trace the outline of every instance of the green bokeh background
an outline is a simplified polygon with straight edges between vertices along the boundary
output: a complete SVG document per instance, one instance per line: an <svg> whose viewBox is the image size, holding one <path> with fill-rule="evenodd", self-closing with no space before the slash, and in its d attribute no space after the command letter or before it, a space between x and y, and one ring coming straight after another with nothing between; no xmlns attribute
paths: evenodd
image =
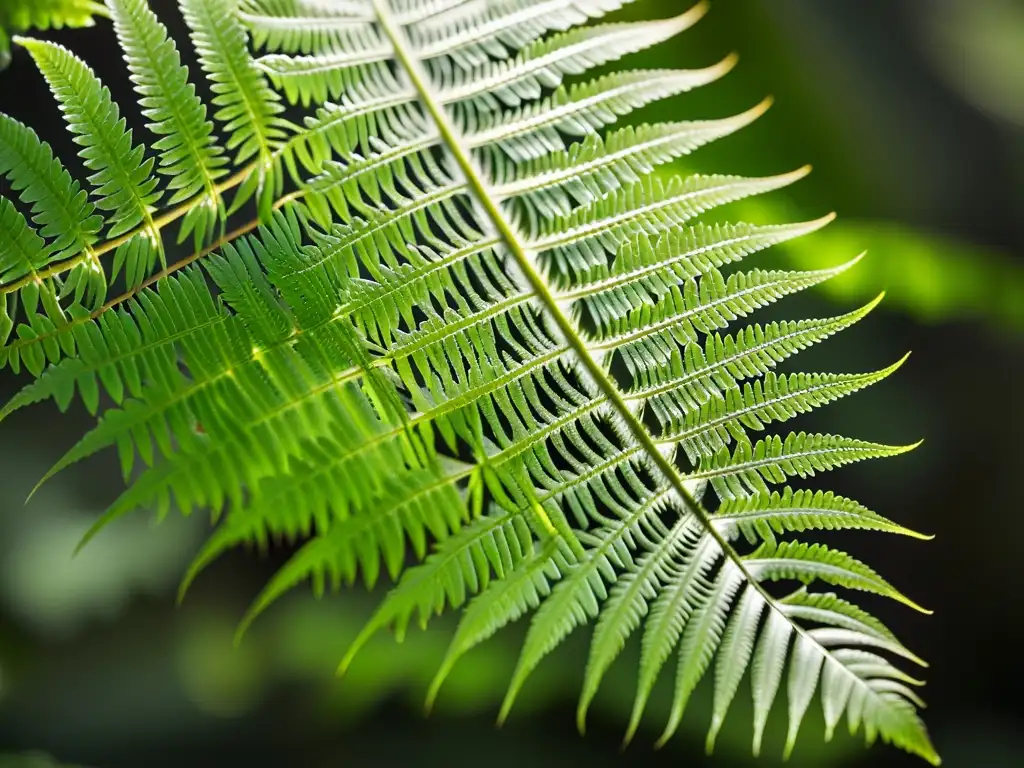
<svg viewBox="0 0 1024 768"><path fill-rule="evenodd" d="M789 191L730 208L728 216L762 223L814 218L835 209L841 218L824 231L759 260L809 267L837 264L867 250L858 268L812 295L790 298L778 308L787 316L835 314L887 291L884 307L842 338L800 355L801 370L876 370L913 349L911 361L886 384L813 416L816 429L893 442L927 441L909 457L845 470L827 478L829 486L910 527L938 534L933 544L851 535L841 541L915 599L937 611L931 619L867 600L911 648L930 661L926 719L948 766L1024 766L1021 642L1022 528L1017 480L1022 465L1020 387L1024 340L1024 6L1016 0L715 0L708 18L676 40L628 60L633 67L705 66L737 50L739 67L717 85L645 110L637 120L671 120L732 115L773 94L776 105L751 128L700 151L678 168L756 175L783 172L811 162L816 172ZM422 712L423 697L453 628L444 619L398 646L385 634L372 643L342 681L332 676L341 654L379 597L355 590L318 601L300 589L263 616L237 650L231 643L235 622L288 551L234 553L205 573L181 608L174 605L176 583L205 533L205 520L173 518L155 528L144 513L117 523L72 561L71 549L120 486L115 456L106 455L69 470L23 505L38 476L90 425L87 413L38 406L0 424L0 754L0 768L42 768L56 763L104 768L203 766L546 766L750 765L750 706L739 696L712 759L702 755L711 688L702 687L677 738L659 753L650 750L667 713L671 679L666 674L635 744L620 754L619 744L633 696L638 644L632 644L607 677L584 739L575 733L573 714L588 636L579 631L537 671L502 730L492 725L525 629L521 622L472 652L454 672L429 719ZM29 58L19 51L0 79L0 110L31 123L69 161L74 149ZM811 768L916 765L887 747L866 751L844 734L823 746L820 715L812 711L791 764ZM127 77L108 23L92 29L45 33L84 54L124 104L130 104ZM638 0L621 18L651 18L685 11L682 0ZM762 766L778 765L784 719L779 705ZM180 41L185 38L174 2L153 1ZM4 371L0 389L8 397L22 382Z"/></svg>

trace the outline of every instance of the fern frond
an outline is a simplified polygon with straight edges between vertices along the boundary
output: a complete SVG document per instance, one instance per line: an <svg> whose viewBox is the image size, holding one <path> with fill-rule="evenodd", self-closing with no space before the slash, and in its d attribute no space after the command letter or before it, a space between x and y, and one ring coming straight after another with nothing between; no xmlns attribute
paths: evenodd
<svg viewBox="0 0 1024 768"><path fill-rule="evenodd" d="M729 499L722 504L714 518L715 525L730 539L734 531L742 533L750 543L755 544L762 539L770 544L775 544L775 534L813 530L844 530L848 529L875 530L901 534L917 538L930 538L907 529L872 512L856 502L828 492L786 489L782 494L774 492L769 495L758 494L747 498Z"/></svg>
<svg viewBox="0 0 1024 768"><path fill-rule="evenodd" d="M734 58L727 58L717 65L703 70L655 70L612 73L587 83L559 86L552 94L539 101L523 105L511 112L466 111L463 119L466 141L475 147L491 145L499 148L516 161L527 161L545 157L548 153L564 151L565 145L562 134L573 136L591 135L635 110L661 99L665 99L710 83L727 73L734 64Z"/></svg>
<svg viewBox="0 0 1024 768"><path fill-rule="evenodd" d="M99 421L46 475L113 446L128 485L82 541L138 507L209 511L217 527L188 570L180 592L228 548L287 540L302 545L245 614L239 634L280 596L307 579L317 591L389 579L396 584L341 661L342 672L376 632L391 626L398 637L449 609L462 619L427 696L429 705L461 656L508 624L533 614L499 717L503 720L541 662L578 627L595 622L577 714L580 727L605 675L631 635L640 634L641 652L627 741L637 732L656 681L677 653L673 703L660 742L675 734L698 683L714 669L711 749L745 675L750 672L755 754L782 689L788 701L787 755L816 694L821 696L829 738L839 720L938 763L917 709L916 683L892 659L920 662L876 618L821 585L914 603L864 562L819 543L793 541L793 534L854 529L925 538L843 496L786 485L858 461L897 455L911 449L815 432L773 434L770 429L885 379L903 362L866 374L779 372L789 358L861 321L880 300L834 318L761 322L748 316L839 275L857 262L801 273L739 263L826 227L834 216L793 224L707 223L708 211L796 183L809 169L756 179L730 174L659 178L655 169L749 125L768 103L731 117L618 127L634 110L713 82L733 68L735 56L705 69L608 72L605 66L686 30L707 11L703 3L673 18L644 22L607 21L627 0L182 0L182 10L214 97L207 106L190 81L174 43L145 0L107 0L147 127L157 138L152 158L134 140L111 97L85 64L55 44L23 39L58 98L89 170L94 202L29 128L0 116L0 168L18 199L0 199L1 360L36 375L0 416L40 401L81 402ZM195 253L153 275L165 228L180 219L179 239L195 235ZM212 231L245 206L256 218L210 243ZM122 297L107 297L107 280L125 267L130 287ZM802 585L780 598L775 581ZM284 112L306 110L296 124Z"/></svg>
<svg viewBox="0 0 1024 768"><path fill-rule="evenodd" d="M534 43L522 50L514 60L487 62L469 71L453 70L436 61L439 79L447 82L438 95L439 100L448 104L472 101L475 107L492 110L505 106L514 107L542 95L542 87L556 88L565 76L578 74L663 41L682 31L697 20L692 12L673 19L655 22L597 25L566 32Z"/></svg>
<svg viewBox="0 0 1024 768"><path fill-rule="evenodd" d="M29 315L35 313L39 296L39 290L42 280L39 276L38 270L45 266L47 253L42 239L10 201L5 198L0 198L0 280L14 280L30 276L32 283L32 289L21 293L21 298ZM52 286L44 286L42 290L48 290L52 293Z"/></svg>
<svg viewBox="0 0 1024 768"><path fill-rule="evenodd" d="M549 31L562 30L604 15L628 4L632 0L548 0L542 3L533 3L520 0L507 0L493 4L478 4L477 9L470 4L443 10L425 10L401 18L408 24L413 19L422 20L420 24L410 27L412 40L418 56L424 60L446 55L460 66L467 69L479 66L490 58L504 58L511 52L520 50Z"/></svg>
<svg viewBox="0 0 1024 768"><path fill-rule="evenodd" d="M91 0L7 0L0 9L0 70L5 69L10 62L10 35L21 33L34 29L46 30L51 28L58 29L65 27L86 27L94 25L94 17L106 15L102 3Z"/></svg>
<svg viewBox="0 0 1024 768"><path fill-rule="evenodd" d="M796 374L777 376L771 372L753 383L727 390L723 396L710 399L699 409L687 410L678 403L657 403L653 409L664 430L658 442L682 445L689 455L712 454L734 440L744 440L747 430L760 431L773 422L783 422L849 395L886 378L901 365L902 361L886 369L868 374Z"/></svg>
<svg viewBox="0 0 1024 768"><path fill-rule="evenodd" d="M394 626L397 636L402 639L414 613L418 614L420 626L424 629L431 615L440 614L447 607L460 608L470 595L482 591L494 576L502 578L520 563L524 554L532 548L533 534L524 517L495 507L490 512L465 526L453 536L438 544L434 552L421 564L406 570L401 579L348 650L339 668L343 673L371 635L388 625Z"/></svg>
<svg viewBox="0 0 1024 768"><path fill-rule="evenodd" d="M730 454L728 448L723 448L688 476L693 479L716 479L735 491L741 482L750 486L754 492L761 490L765 482L781 483L791 476L808 477L852 462L898 455L913 450L916 446L888 446L847 437L824 434L801 433L791 433L784 440L778 436L763 439L754 444L744 441ZM745 495L746 491L738 490L737 495Z"/></svg>
<svg viewBox="0 0 1024 768"><path fill-rule="evenodd" d="M314 576L317 593L323 594L325 574L330 574L338 588L343 580L351 585L355 580L357 571L361 571L368 586L376 584L382 559L392 579L396 578L404 563L406 535L420 543L419 550L422 557L426 530L442 540L463 521L460 499L435 471L427 471L404 474L399 482L392 482L384 494L381 508L345 521L344 517L304 546L269 583L250 608L238 629L239 637L257 616L283 593L310 576Z"/></svg>
<svg viewBox="0 0 1024 768"><path fill-rule="evenodd" d="M213 126L206 118L206 107L198 97L172 40L168 38L166 29L143 0L108 0L112 17L149 129L160 138L152 147L160 153L158 171L169 178L165 187L172 192L168 205L175 205L202 193L204 198L197 201L185 218L179 242L194 230L197 244L205 241L220 210L220 196L215 183L226 174L226 161L213 136Z"/></svg>
<svg viewBox="0 0 1024 768"><path fill-rule="evenodd" d="M832 550L824 545L809 545L796 542L783 542L777 546L763 545L750 555L746 562L747 570L757 578L776 580L797 580L808 584L819 580L834 585L871 592L896 599L918 609L918 607L898 592L867 566L846 554Z"/></svg>
<svg viewBox="0 0 1024 768"><path fill-rule="evenodd" d="M684 225L697 215L724 204L784 187L806 175L807 169L792 173L764 179L749 179L733 176L692 176L683 181L675 177L666 185L656 178L649 178L563 216L542 223L530 243L531 248L539 253L546 253L557 275L574 275L589 270L616 253L624 240L646 233L654 237Z"/></svg>
<svg viewBox="0 0 1024 768"><path fill-rule="evenodd" d="M699 343L688 343L683 349L671 348L665 361L658 360L655 365L635 365L635 375L640 384L626 396L627 401L652 399L666 395L688 401L691 407L697 407L708 398L720 394L744 379L766 374L781 362L859 321L880 301L881 296L872 303L845 315L829 319L775 322L763 327L757 324L748 325L734 335L709 334L703 350Z"/></svg>
<svg viewBox="0 0 1024 768"><path fill-rule="evenodd" d="M368 4L356 0L335 0L329 4L312 0L242 0L239 5L238 16L249 30L256 48L265 48L286 53L308 53L340 48L349 39L347 35L365 29L374 18Z"/></svg>
<svg viewBox="0 0 1024 768"><path fill-rule="evenodd" d="M535 609L550 592L550 582L558 573L571 567L573 560L569 553L559 550L559 539L553 538L527 556L507 577L492 582L467 607L440 667L428 689L426 703L428 711L433 705L441 685L459 658L509 623L518 619L530 609Z"/></svg>
<svg viewBox="0 0 1024 768"><path fill-rule="evenodd" d="M236 13L233 0L182 0L181 7L202 67L209 79L214 97L211 104L218 109L212 115L228 135L225 148L234 153L234 163L238 165L255 158L257 190L245 185L241 190L249 195L259 189L261 214L267 216L276 188L264 186L276 164L274 151L288 136L292 125L279 115L284 111L279 95L269 85L250 54L247 45L247 33ZM233 204L232 209L239 207L247 197L241 193Z"/></svg>
<svg viewBox="0 0 1024 768"><path fill-rule="evenodd" d="M635 183L658 166L688 153L709 142L726 136L750 123L764 112L764 104L736 117L717 121L665 124L625 128L609 135L605 142L594 133L568 151L550 155L543 159L505 170L500 158L496 159L493 175L496 183L496 197L516 198L535 207L540 215L546 218L569 214L575 204L591 203L623 185ZM502 173L508 173L510 178L504 179Z"/></svg>
<svg viewBox="0 0 1024 768"><path fill-rule="evenodd" d="M184 344L189 337L202 335L214 324L227 322L227 317L217 305L201 274L194 269L182 272L179 279L163 283L158 291L146 290L130 302L128 309L105 313L95 320L72 329L75 351L74 355L49 368L35 381L25 387L0 412L0 419L33 403L53 399L62 411L70 406L76 391L90 413L98 412L101 386L116 404L121 404L126 394L137 399L143 395L143 384L173 391L178 381L176 344Z"/></svg>
<svg viewBox="0 0 1024 768"><path fill-rule="evenodd" d="M32 129L5 115L0 115L0 174L7 176L11 187L31 209L34 223L40 227L40 234L49 240L47 247L47 264L63 260L86 250L96 242L102 223L86 193L54 156L48 144L41 141Z"/></svg>
<svg viewBox="0 0 1024 768"><path fill-rule="evenodd" d="M61 46L43 41L16 38L17 42L30 52L50 86L67 121L69 129L82 149L80 154L86 167L95 172L90 178L98 208L109 212L108 225L111 238L126 234L141 226L144 230L118 250L113 270L115 276L123 263L129 285L137 285L151 272L156 259L165 260L158 228L153 221L153 210L162 195L152 174L154 160L146 158L144 146L133 144L132 135L107 89L84 62Z"/></svg>
<svg viewBox="0 0 1024 768"><path fill-rule="evenodd" d="M596 544L587 552L586 558L577 563L554 588L552 596L542 604L533 620L501 710L500 719L507 717L516 696L529 675L546 655L561 643L575 628L598 615L600 602L608 597L605 580L615 582L616 568L625 568L633 562L629 544L635 544L636 537L643 537L643 531L653 526L663 533L657 517L658 505L664 502L665 494L653 494L625 518L609 522L593 535Z"/></svg>

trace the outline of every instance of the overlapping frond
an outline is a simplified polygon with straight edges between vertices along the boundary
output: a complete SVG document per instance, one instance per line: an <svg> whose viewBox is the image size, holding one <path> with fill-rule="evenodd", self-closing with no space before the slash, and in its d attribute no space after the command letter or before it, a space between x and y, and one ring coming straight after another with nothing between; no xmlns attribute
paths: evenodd
<svg viewBox="0 0 1024 768"><path fill-rule="evenodd" d="M282 187L279 160L274 151L288 136L290 124L279 115L284 111L279 94L271 88L247 48L248 35L236 13L236 4L231 0L182 0L181 7L202 67L209 79L214 96L210 105L217 109L212 115L226 135L225 149L234 153L234 161L237 165L254 159L258 172L249 176L253 183L244 183L233 207L240 206L250 195L258 192L262 214L268 214L274 196Z"/></svg>
<svg viewBox="0 0 1024 768"><path fill-rule="evenodd" d="M206 118L206 109L189 80L187 69L181 66L176 46L144 0L109 0L111 13L149 129L160 138L153 146L160 154L158 171L168 177L166 188L173 193L167 204L174 205L202 194L186 215L180 238L184 238L194 229L197 247L205 240L221 208L216 182L226 174L225 160L213 137L213 126Z"/></svg>
<svg viewBox="0 0 1024 768"><path fill-rule="evenodd" d="M137 285L152 269L155 260L164 258L159 233L153 221L153 210L161 196L156 178L152 175L153 161L146 158L144 146L133 142L133 137L109 92L82 60L59 45L37 40L22 40L46 78L67 121L68 128L82 147L81 156L85 165L94 173L89 177L98 209L108 212L109 236L118 237L141 227L141 231L118 249L113 270L115 277L123 264L129 285Z"/></svg>
<svg viewBox="0 0 1024 768"><path fill-rule="evenodd" d="M883 380L901 364L857 374L778 372L781 363L861 320L876 304L823 320L748 321L758 310L830 279L857 262L813 272L786 272L743 264L771 246L812 233L833 218L781 225L700 222L712 208L795 184L808 169L758 179L726 174L659 179L654 169L742 128L764 113L766 102L732 118L611 127L636 109L715 81L735 64L734 56L703 70L589 72L668 39L700 20L704 3L670 19L632 24L607 18L624 0L180 0L213 96L208 113L164 28L143 0L108 0L111 13L154 145L149 156L88 66L57 45L24 39L59 100L92 177L79 185L29 128L0 117L0 168L22 203L0 199L0 288L7 296L2 359L38 375L0 414L51 398L64 409L77 398L100 420L49 472L116 446L128 486L88 535L137 508L209 510L217 527L188 572L182 590L227 548L280 540L303 543L246 614L242 629L286 591L308 579L318 590L387 577L397 583L341 662L344 670L375 632L458 609L462 619L427 697L432 701L459 658L507 624L531 614L529 630L500 715L503 719L541 661L578 627L595 622L578 714L580 727L606 673L632 635L640 635L638 686L626 738L638 731L655 681L675 663L675 694L662 742L674 734L700 680L711 673L715 683L710 749L746 673L750 673L755 753L782 688L788 700L788 753L814 696L820 694L829 738L839 720L938 762L916 710L920 701L891 657L918 662L875 618L820 585L914 602L855 556L792 536L855 528L924 538L842 496L786 485L852 462L895 455L910 449L828 434L774 432L779 425ZM192 233L197 253L153 278L166 226L180 218L179 241ZM259 218L209 246L214 227L248 205ZM106 303L106 278L125 268L130 294ZM307 113L296 124L283 117L288 106Z"/></svg>

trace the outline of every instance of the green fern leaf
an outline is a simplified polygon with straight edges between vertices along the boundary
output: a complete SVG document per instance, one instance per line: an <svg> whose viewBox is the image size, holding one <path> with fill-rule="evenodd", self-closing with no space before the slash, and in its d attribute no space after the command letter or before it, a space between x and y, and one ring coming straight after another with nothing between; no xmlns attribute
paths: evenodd
<svg viewBox="0 0 1024 768"><path fill-rule="evenodd" d="M17 37L16 42L28 49L48 82L68 122L69 129L83 148L80 153L84 163L94 173L89 180L94 186L97 207L110 213L108 221L110 237L122 236L140 226L144 231L119 248L113 271L115 276L123 262L129 284L137 286L152 269L155 258L164 259L159 232L153 220L152 211L162 195L152 174L153 160L146 159L144 147L133 144L132 136L109 93L85 63L60 45Z"/></svg>
<svg viewBox="0 0 1024 768"><path fill-rule="evenodd" d="M165 28L143 0L108 0L112 18L150 130L160 138L153 147L160 153L158 171L169 178L165 187L173 193L167 204L175 205L203 193L205 200L197 201L185 218L179 241L194 230L197 244L205 241L221 208L216 182L225 175L225 161L213 138L213 126L206 118L206 108L197 96L173 42L169 39Z"/></svg>
<svg viewBox="0 0 1024 768"><path fill-rule="evenodd" d="M673 555L681 548L694 546L692 540L697 529L692 519L682 518L673 526L672 530L645 555L637 561L635 569L630 569L620 578L612 590L596 624L587 665L583 688L577 712L577 722L581 732L585 729L586 714L607 669L622 650L629 635L637 629L648 610L648 602L657 597L660 583L669 577Z"/></svg>
<svg viewBox="0 0 1024 768"><path fill-rule="evenodd" d="M68 258L88 249L97 240L102 224L86 194L54 156L48 145L40 141L36 133L29 128L5 115L0 115L0 172L9 178L11 187L32 210L33 221L40 227L40 234L49 240L47 263Z"/></svg>
<svg viewBox="0 0 1024 768"><path fill-rule="evenodd" d="M275 150L288 135L290 124L279 116L284 109L277 93L270 88L247 50L247 32L235 15L233 0L182 0L181 6L203 69L209 78L214 95L212 106L217 108L213 115L228 135L225 148L234 153L234 163L238 165L254 158L257 164L256 173L248 175L256 184L243 186L230 209L236 210L254 193L259 192L261 213L264 218L268 217L273 194L279 193L281 182L266 183L275 178Z"/></svg>
<svg viewBox="0 0 1024 768"><path fill-rule="evenodd" d="M657 168L749 125L769 104L732 117L613 127L645 106L711 83L733 68L735 56L699 70L607 71L615 61L689 29L708 10L703 3L673 18L637 23L605 19L629 0L182 0L182 10L214 97L205 104L165 27L144 0L108 0L108 7L154 146L149 158L88 66L52 42L22 39L57 97L92 177L82 186L28 127L0 116L0 168L18 199L0 200L0 361L36 376L0 413L0 419L35 402L82 403L99 421L45 476L107 448L117 448L127 487L84 538L140 507L209 511L216 527L185 576L181 594L210 563L232 547L301 541L297 553L254 601L238 632L301 581L316 590L389 580L395 585L341 660L343 672L375 633L390 626L398 637L449 609L462 619L426 698L432 703L458 659L509 623L533 615L499 716L503 721L543 659L582 625L595 622L577 714L580 728L606 673L634 632L642 636L637 688L625 739L637 733L656 680L677 653L672 708L659 743L676 733L698 683L715 670L710 750L748 671L753 695L753 750L760 751L770 713L785 687L788 755L817 693L830 737L839 721L939 763L920 719L917 685L895 662L921 663L875 617L820 586L880 595L918 607L864 562L818 543L793 541L792 534L854 529L925 538L843 496L786 485L858 461L897 455L911 449L818 433L775 433L783 423L883 380L903 362L865 375L778 371L791 357L861 321L882 298L835 318L762 322L746 317L843 273L857 262L804 273L739 264L824 228L834 216L793 224L701 222L713 209L795 184L808 169L758 179L728 174L659 178ZM195 251L153 273L170 225L181 242L193 235ZM108 296L108 283L124 268L129 284L124 296ZM227 217L244 212L252 219L225 233ZM774 582L800 585L787 595Z"/></svg>

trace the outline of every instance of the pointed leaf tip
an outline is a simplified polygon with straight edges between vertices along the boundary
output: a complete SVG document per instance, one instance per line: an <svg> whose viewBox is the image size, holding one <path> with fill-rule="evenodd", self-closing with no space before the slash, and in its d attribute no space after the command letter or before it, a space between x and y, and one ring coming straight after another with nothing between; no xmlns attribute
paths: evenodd
<svg viewBox="0 0 1024 768"><path fill-rule="evenodd" d="M922 438L916 442L899 448L899 453L908 453L913 451L920 447L926 441Z"/></svg>
<svg viewBox="0 0 1024 768"><path fill-rule="evenodd" d="M240 647L247 631L255 619L255 616L251 616L247 614L242 620L236 630L233 637L233 645L236 649Z"/></svg>
<svg viewBox="0 0 1024 768"><path fill-rule="evenodd" d="M738 52L730 52L719 62L707 68L707 71L716 71L721 75L725 75L735 68L738 63L740 58Z"/></svg>
<svg viewBox="0 0 1024 768"><path fill-rule="evenodd" d="M521 682L517 683L514 679L502 702L496 722L499 727L503 725L507 719L510 713L522 684Z"/></svg>
<svg viewBox="0 0 1024 768"><path fill-rule="evenodd" d="M367 625L360 634L353 642L338 665L335 674L338 677L343 677L347 672L359 651L363 648L365 644L376 631L376 628L371 625Z"/></svg>
<svg viewBox="0 0 1024 768"><path fill-rule="evenodd" d="M812 172L813 168L812 164L806 164L787 175L794 176L794 180L798 180L803 178L807 176Z"/></svg>
<svg viewBox="0 0 1024 768"><path fill-rule="evenodd" d="M209 558L205 556L209 547L207 546L197 556L190 565L179 585L176 598L177 605L181 605L184 601L187 592L200 574L210 562Z"/></svg>
<svg viewBox="0 0 1024 768"><path fill-rule="evenodd" d="M91 541L112 519L108 515L104 515L89 528L79 541L73 552L72 557L76 557Z"/></svg>
<svg viewBox="0 0 1024 768"><path fill-rule="evenodd" d="M782 758L783 762L789 762L792 756L793 751L795 746L795 735L788 739L784 747Z"/></svg>
<svg viewBox="0 0 1024 768"><path fill-rule="evenodd" d="M641 713L634 713L629 723L626 731L623 737L621 748L623 750L628 747L635 735L640 723Z"/></svg>
<svg viewBox="0 0 1024 768"><path fill-rule="evenodd" d="M835 277L840 275L856 266L865 256L867 252L862 252L862 253L843 263L834 267L823 270L821 271L831 273L832 277ZM873 308L881 298L879 297L873 303L869 303L869 307Z"/></svg>
<svg viewBox="0 0 1024 768"><path fill-rule="evenodd" d="M182 606L188 590L190 587L193 579L189 578L189 574L186 574L179 585L176 595L176 606L181 607Z"/></svg>
<svg viewBox="0 0 1024 768"><path fill-rule="evenodd" d="M444 661L430 684L424 703L424 714L428 716L431 714L442 686L451 670L454 665L454 660L449 658Z"/></svg>
<svg viewBox="0 0 1024 768"><path fill-rule="evenodd" d="M710 4L709 0L701 0L697 4L676 17L675 19L681 26L682 30L694 24L706 15L710 9Z"/></svg>
<svg viewBox="0 0 1024 768"><path fill-rule="evenodd" d="M873 299L862 307L859 311L866 315L875 309L885 298L886 292L883 290Z"/></svg>
<svg viewBox="0 0 1024 768"><path fill-rule="evenodd" d="M56 474L56 469L51 469L37 482L25 498L25 504L27 505L41 488L45 484Z"/></svg>
<svg viewBox="0 0 1024 768"><path fill-rule="evenodd" d="M771 96L766 96L762 101L752 107L737 115L736 118L744 127L750 125L766 113L771 108L774 103L774 98Z"/></svg>

